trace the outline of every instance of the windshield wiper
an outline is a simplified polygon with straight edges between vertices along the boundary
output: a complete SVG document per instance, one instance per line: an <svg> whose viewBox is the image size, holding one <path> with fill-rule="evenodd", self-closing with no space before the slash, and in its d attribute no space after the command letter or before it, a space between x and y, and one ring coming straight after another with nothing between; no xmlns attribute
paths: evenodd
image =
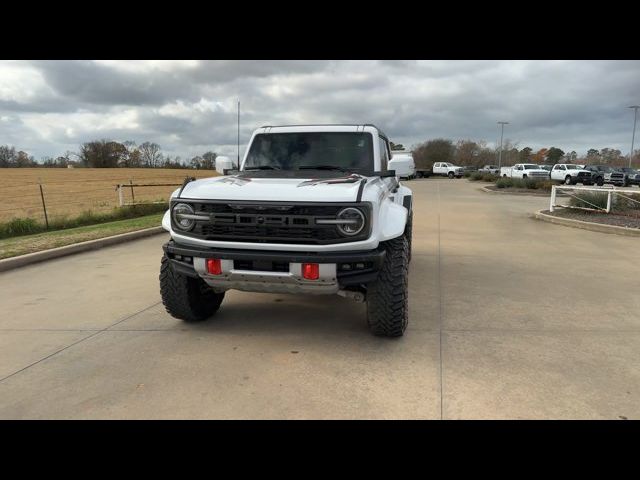
<svg viewBox="0 0 640 480"><path fill-rule="evenodd" d="M244 171L259 170L280 170L280 168L269 165L258 165L260 166L245 167Z"/></svg>
<svg viewBox="0 0 640 480"><path fill-rule="evenodd" d="M303 165L298 167L299 170L332 170L344 172L350 171L347 169L342 167L331 165Z"/></svg>

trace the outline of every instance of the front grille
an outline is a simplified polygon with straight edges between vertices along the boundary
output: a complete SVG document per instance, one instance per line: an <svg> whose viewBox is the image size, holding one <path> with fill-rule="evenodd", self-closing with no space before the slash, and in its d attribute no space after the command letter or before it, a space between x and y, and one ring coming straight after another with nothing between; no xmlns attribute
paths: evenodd
<svg viewBox="0 0 640 480"><path fill-rule="evenodd" d="M370 228L370 207L368 203L335 204L331 203L319 204L287 204L275 202L256 204L229 202L199 202L188 201L194 208L196 215L209 215L209 220L198 220L193 230L182 234L209 240L236 241L262 243L326 244L358 241L368 237ZM364 212L367 224L360 234L350 237L343 236L334 224L316 224L316 219L334 219L340 210L346 207L358 207Z"/></svg>

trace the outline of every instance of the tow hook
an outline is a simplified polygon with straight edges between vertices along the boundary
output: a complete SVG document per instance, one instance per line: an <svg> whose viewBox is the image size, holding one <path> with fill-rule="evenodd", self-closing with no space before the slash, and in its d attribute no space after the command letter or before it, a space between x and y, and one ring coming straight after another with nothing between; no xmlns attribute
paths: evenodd
<svg viewBox="0 0 640 480"><path fill-rule="evenodd" d="M345 290L338 290L337 294L342 297L349 298L359 303L361 303L365 301L365 297L364 293L355 291Z"/></svg>

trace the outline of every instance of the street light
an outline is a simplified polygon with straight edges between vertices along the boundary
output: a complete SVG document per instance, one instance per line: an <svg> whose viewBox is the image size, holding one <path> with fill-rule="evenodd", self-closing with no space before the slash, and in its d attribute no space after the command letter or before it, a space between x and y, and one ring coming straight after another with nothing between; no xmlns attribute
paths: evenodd
<svg viewBox="0 0 640 480"><path fill-rule="evenodd" d="M630 108L634 109L634 124L632 138L631 149L629 157L629 168L631 168L631 166L634 150L634 146L635 134L637 119L637 113L640 106L636 105L632 106L627 107Z"/></svg>
<svg viewBox="0 0 640 480"><path fill-rule="evenodd" d="M506 122L500 121L496 123L501 125L500 150L499 153L499 163L498 167L501 168L501 164L502 152L503 141L504 125L509 124L509 122Z"/></svg>

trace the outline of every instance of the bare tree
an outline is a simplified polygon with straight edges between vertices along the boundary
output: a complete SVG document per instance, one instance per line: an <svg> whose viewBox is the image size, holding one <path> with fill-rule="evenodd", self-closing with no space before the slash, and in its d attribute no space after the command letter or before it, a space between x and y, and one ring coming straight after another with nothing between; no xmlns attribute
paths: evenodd
<svg viewBox="0 0 640 480"><path fill-rule="evenodd" d="M141 160L144 165L148 167L155 168L161 166L163 157L160 145L150 142L145 142L139 146L139 150L141 155Z"/></svg>

